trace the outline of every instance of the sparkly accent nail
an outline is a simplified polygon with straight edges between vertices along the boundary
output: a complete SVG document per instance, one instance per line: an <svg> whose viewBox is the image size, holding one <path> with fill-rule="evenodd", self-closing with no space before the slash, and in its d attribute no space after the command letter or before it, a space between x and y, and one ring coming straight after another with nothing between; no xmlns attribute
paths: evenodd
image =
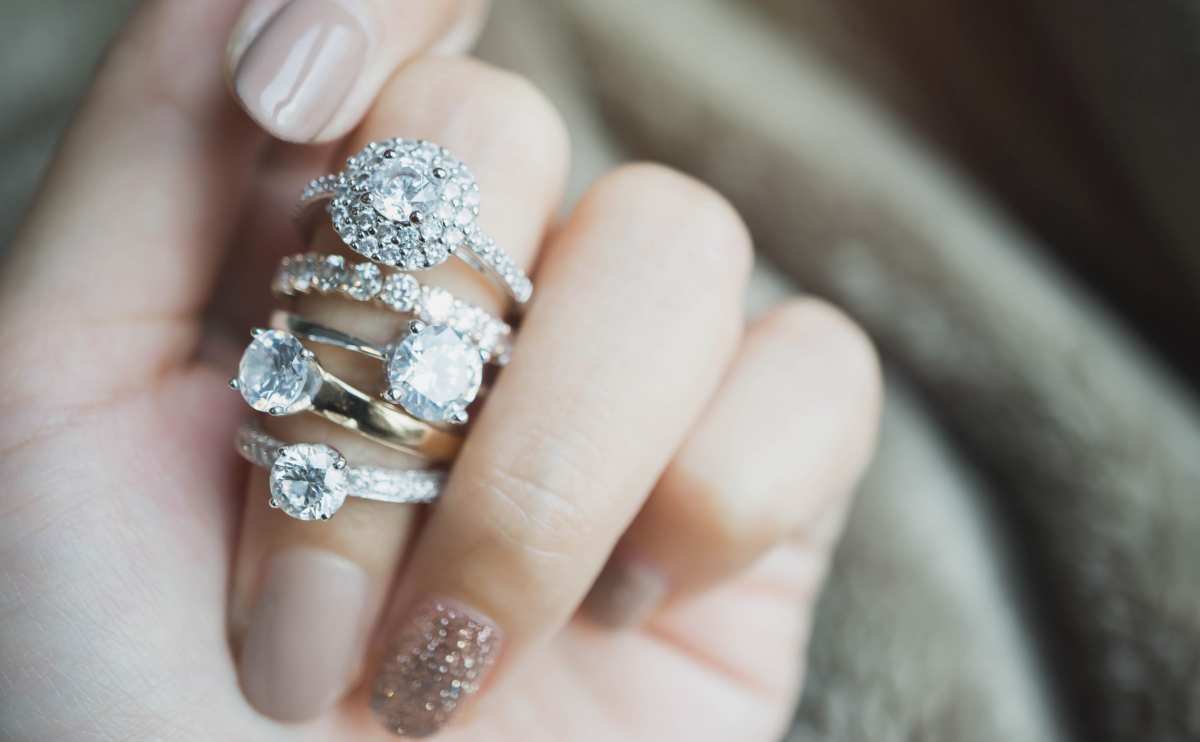
<svg viewBox="0 0 1200 742"><path fill-rule="evenodd" d="M411 614L390 655L386 658L373 686L371 707L385 727L402 736L421 737L432 735L445 725L463 702L476 692L496 658L501 642L500 632L489 619L457 604L434 600Z"/></svg>

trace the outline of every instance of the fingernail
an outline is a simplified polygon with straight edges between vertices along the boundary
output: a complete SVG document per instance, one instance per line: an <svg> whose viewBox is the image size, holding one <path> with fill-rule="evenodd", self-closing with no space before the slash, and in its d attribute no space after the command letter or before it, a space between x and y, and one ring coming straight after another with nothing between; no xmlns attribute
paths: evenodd
<svg viewBox="0 0 1200 742"><path fill-rule="evenodd" d="M498 654L502 640L498 628L486 617L456 602L433 601L411 613L373 685L371 707L384 726L399 735L411 737L424 737L434 734L448 722L470 696L477 692Z"/></svg>
<svg viewBox="0 0 1200 742"><path fill-rule="evenodd" d="M336 702L347 688L365 640L368 579L364 570L352 561L330 552L304 548L284 550L271 558L242 647L239 669L243 692L252 705L267 716L284 721L300 721L316 717Z"/></svg>
<svg viewBox="0 0 1200 742"><path fill-rule="evenodd" d="M661 604L667 593L667 584L664 576L658 571L633 561L610 561L598 577L584 603L584 612L596 622L607 627L617 629L629 628L641 624Z"/></svg>
<svg viewBox="0 0 1200 742"><path fill-rule="evenodd" d="M234 74L234 89L244 108L263 127L280 138L296 141L310 141L331 121L359 75L364 63L368 37L363 21L340 0L290 0L265 25L238 62Z"/></svg>

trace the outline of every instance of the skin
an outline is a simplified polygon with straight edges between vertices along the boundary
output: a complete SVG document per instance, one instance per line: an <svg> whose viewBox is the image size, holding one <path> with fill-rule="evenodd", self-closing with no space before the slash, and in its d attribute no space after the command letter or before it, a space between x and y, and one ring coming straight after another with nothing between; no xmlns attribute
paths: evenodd
<svg viewBox="0 0 1200 742"><path fill-rule="evenodd" d="M872 450L881 391L871 344L843 314L813 299L789 301L745 328L739 306L752 247L736 212L706 186L659 166L631 165L602 178L560 226L550 229L568 164L566 137L552 108L529 84L473 61L422 58L422 51L477 25L478 3L416 31L423 43L371 51L363 83L307 150L280 143L236 108L222 70L234 67L246 17L263 11L231 1L203 3L158 1L141 8L110 52L0 274L0 340L9 351L0 392L0 614L0 737L16 739L388 739L366 708L364 688L399 615L421 594L451 594L487 611L509 637L503 656L482 692L441 736L468 740L773 739L783 730L798 695L810 612L853 488ZM262 505L263 476L237 459L229 443L245 407L225 386L249 324L266 312L268 274L279 255L302 248L285 217L300 184L367 140L398 135L434 138L473 164L485 195L483 225L527 265L537 264L538 301L526 316L518 348L478 417L445 496L418 526L417 510L353 502L330 523L304 529ZM238 647L261 565L271 553L297 544L334 551L362 565L372 580L376 629L344 694L304 725L279 723L258 713L238 688ZM661 602L618 631L578 610L605 564L649 564L667 586ZM276 421L276 434L327 438L355 462L397 464L397 459L338 429L296 419ZM459 265L429 272L430 280L499 312L496 293ZM353 314L329 298L299 307L314 318L368 325L395 319ZM590 337L596 348L633 347L622 363L563 339ZM335 370L351 378L363 368L344 358ZM330 234L316 233L314 245L332 248ZM513 431L533 431L514 450Z"/></svg>

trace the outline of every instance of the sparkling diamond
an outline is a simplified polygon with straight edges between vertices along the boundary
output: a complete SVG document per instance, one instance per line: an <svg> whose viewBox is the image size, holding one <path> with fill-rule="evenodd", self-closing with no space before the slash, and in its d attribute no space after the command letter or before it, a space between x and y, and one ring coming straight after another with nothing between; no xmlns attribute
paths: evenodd
<svg viewBox="0 0 1200 742"><path fill-rule="evenodd" d="M385 166L374 172L369 181L371 204L379 214L393 221L407 222L413 211L428 215L440 200L440 185L430 174L406 161L401 160Z"/></svg>
<svg viewBox="0 0 1200 742"><path fill-rule="evenodd" d="M306 255L294 257L288 261L286 269L288 274L288 279L293 290L300 292L308 292L315 278L311 259Z"/></svg>
<svg viewBox="0 0 1200 742"><path fill-rule="evenodd" d="M314 287L321 292L329 292L336 291L345 281L345 259L339 255L327 255L315 265L315 274Z"/></svg>
<svg viewBox="0 0 1200 742"><path fill-rule="evenodd" d="M258 334L246 348L239 363L237 387L245 400L253 409L274 414L289 414L308 407L321 382L315 363L300 341L289 333L269 329Z"/></svg>
<svg viewBox="0 0 1200 742"><path fill-rule="evenodd" d="M420 294L420 286L416 279L407 274L394 273L387 276L380 293L380 299L387 305L397 311L404 312L412 311Z"/></svg>
<svg viewBox="0 0 1200 742"><path fill-rule="evenodd" d="M428 322L436 324L446 324L451 317L455 307L455 297L447 291L438 287L427 287L423 293L419 310L420 318Z"/></svg>
<svg viewBox="0 0 1200 742"><path fill-rule="evenodd" d="M359 263L349 273L346 292L349 296L360 301L365 301L370 299L380 292L383 284L383 278L381 270L372 263Z"/></svg>
<svg viewBox="0 0 1200 742"><path fill-rule="evenodd" d="M292 517L303 520L327 519L337 511L345 500L349 489L345 460L335 449L323 444L290 444L280 449L270 471L271 502Z"/></svg>
<svg viewBox="0 0 1200 742"><path fill-rule="evenodd" d="M482 380L482 359L478 348L448 325L432 324L411 333L395 347L389 360L387 369L391 396L410 413L421 419L432 422L455 421L476 397Z"/></svg>

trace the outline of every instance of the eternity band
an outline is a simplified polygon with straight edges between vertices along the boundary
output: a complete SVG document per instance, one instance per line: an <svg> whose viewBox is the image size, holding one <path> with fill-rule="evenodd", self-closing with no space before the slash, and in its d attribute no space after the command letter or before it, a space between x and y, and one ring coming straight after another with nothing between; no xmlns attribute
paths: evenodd
<svg viewBox="0 0 1200 742"><path fill-rule="evenodd" d="M325 444L303 443L285 443L264 432L255 423L245 423L237 431L235 444L238 452L250 462L269 469L270 505L299 520L327 520L339 509L347 496L392 503L425 503L433 501L440 493L445 476L444 472L429 470L400 470L375 467L350 467L339 451Z"/></svg>
<svg viewBox="0 0 1200 742"><path fill-rule="evenodd" d="M289 415L304 411L316 414L390 448L419 456L432 462L446 462L453 459L462 443L460 435L441 430L355 388L326 371L311 352L293 335L282 330L260 330L252 332L253 337L241 359L237 377L229 382L253 409L275 415Z"/></svg>
<svg viewBox="0 0 1200 742"><path fill-rule="evenodd" d="M394 272L386 274L372 262L348 264L343 256L308 253L289 256L282 259L272 284L273 290L278 294L289 297L314 293L343 296L356 301L376 303L399 313L411 316L431 324L446 324L465 336L486 352L489 360L503 365L510 355L512 330L508 324L481 308L456 298L448 290L422 284L409 274Z"/></svg>
<svg viewBox="0 0 1200 742"><path fill-rule="evenodd" d="M343 171L312 180L301 195L298 214L304 214L310 206L324 201L335 231L350 249L377 263L411 271L425 270L444 263L452 253L502 286L519 305L530 300L533 284L507 253L481 231L477 223L480 203L479 187L468 168L444 148L427 141L390 139L371 143L348 159Z"/></svg>

